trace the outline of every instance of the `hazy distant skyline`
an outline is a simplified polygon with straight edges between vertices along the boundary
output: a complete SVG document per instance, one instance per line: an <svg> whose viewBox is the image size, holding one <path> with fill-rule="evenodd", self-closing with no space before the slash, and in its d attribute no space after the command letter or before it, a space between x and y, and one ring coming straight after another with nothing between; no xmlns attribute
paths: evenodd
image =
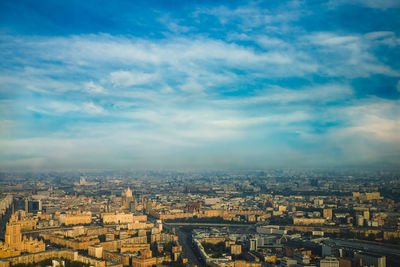
<svg viewBox="0 0 400 267"><path fill-rule="evenodd" d="M18 1L0 1L0 169L149 168L259 168L280 167L381 166L400 167L400 11L400 1L392 0L283 1Z"/></svg>

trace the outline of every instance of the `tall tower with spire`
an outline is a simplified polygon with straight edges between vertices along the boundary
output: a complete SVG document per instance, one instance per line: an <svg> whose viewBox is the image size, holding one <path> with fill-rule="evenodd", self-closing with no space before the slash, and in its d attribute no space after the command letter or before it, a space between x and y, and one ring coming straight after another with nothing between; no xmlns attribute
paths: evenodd
<svg viewBox="0 0 400 267"><path fill-rule="evenodd" d="M133 197L132 192L129 187L128 187L126 191L125 192L125 199L124 204L125 208L129 208L130 203L134 200Z"/></svg>
<svg viewBox="0 0 400 267"><path fill-rule="evenodd" d="M129 187L128 187L125 193L126 198L130 197L131 199L132 197L132 192Z"/></svg>
<svg viewBox="0 0 400 267"><path fill-rule="evenodd" d="M13 247L18 247L20 246L22 242L21 226L18 222L17 224L18 219L17 219L15 214L12 214L10 220L6 225L5 242L8 246Z"/></svg>

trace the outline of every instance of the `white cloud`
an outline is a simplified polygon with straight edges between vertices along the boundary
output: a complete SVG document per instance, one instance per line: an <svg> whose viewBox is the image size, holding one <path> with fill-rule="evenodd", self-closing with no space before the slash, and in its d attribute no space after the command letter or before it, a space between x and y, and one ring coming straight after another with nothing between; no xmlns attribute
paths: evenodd
<svg viewBox="0 0 400 267"><path fill-rule="evenodd" d="M96 84L92 81L84 83L84 87L87 92L92 93L98 94L105 93L105 89L100 85Z"/></svg>
<svg viewBox="0 0 400 267"><path fill-rule="evenodd" d="M346 147L352 139L367 140L374 144L383 143L398 145L399 122L392 114L399 114L395 107L386 108L378 99L379 106L358 104L349 79L379 74L394 76L400 75L399 71L385 64L383 59L374 54L378 45L398 45L398 39L393 32L371 32L366 34L326 32L307 34L300 28L287 24L302 15L304 11L282 10L278 13L251 6L232 9L224 7L200 10L193 15L211 15L225 25L232 22L238 26L225 33L227 38L216 39L213 34L183 36L178 34L192 29L181 25L181 21L168 18L163 22L171 32L161 39L114 36L102 34L61 37L12 37L9 41L14 48L11 54L16 67L1 74L0 83L5 85L0 90L11 92L10 88L27 92L29 96L21 106L48 116L50 123L54 116L78 119L67 126L51 125L39 132L40 138L15 138L7 144L15 153L33 157L20 164L47 164L54 159L77 162L80 157L96 161L123 156L141 158L144 162L165 156L164 161L172 160L175 151L187 155L192 151L204 149L224 150L223 145L240 155L259 153L265 155L263 151L275 146L269 136L288 133L302 145L309 143L309 150L315 153L314 158L339 148L348 153ZM285 155L298 159L304 156L291 144L282 144L275 152L288 151ZM109 123L78 120L82 117L99 116ZM287 78L298 78L313 85L300 87ZM324 77L333 84L319 84L316 77ZM273 86L283 80L288 87ZM353 155L360 154L353 145ZM338 107L326 103L341 103ZM19 65L32 67L17 69ZM325 127L325 123L339 126ZM0 108L6 110L5 105L0 103ZM396 87L400 93L400 80ZM324 148L314 148L317 143ZM240 142L241 149L234 148ZM368 146L368 154L373 149Z"/></svg>
<svg viewBox="0 0 400 267"><path fill-rule="evenodd" d="M350 127L345 130L350 134L364 133L367 134L373 134L375 139L382 141L391 142L400 142L400 120L383 118L378 116L374 114L366 114L358 124L357 126Z"/></svg>
<svg viewBox="0 0 400 267"><path fill-rule="evenodd" d="M356 36L339 36L332 33L328 33L324 32L326 33L320 33L314 34L308 37L310 41L314 44L325 46L330 46L345 45L351 43L358 42L359 38Z"/></svg>
<svg viewBox="0 0 400 267"><path fill-rule="evenodd" d="M378 31L376 32L370 32L364 35L366 37L364 38L375 40L375 39L379 39L394 35L394 32L390 31Z"/></svg>
<svg viewBox="0 0 400 267"><path fill-rule="evenodd" d="M83 111L90 114L100 114L104 113L104 109L100 106L95 104L92 102L85 102L87 103L83 103L82 108Z"/></svg>
<svg viewBox="0 0 400 267"><path fill-rule="evenodd" d="M169 15L165 15L160 18L159 19L160 22L166 25L167 28L171 31L175 33L181 33L188 32L191 28L192 27L184 26L180 25L180 21L176 19L172 19Z"/></svg>
<svg viewBox="0 0 400 267"><path fill-rule="evenodd" d="M386 10L386 9L395 8L399 8L400 6L400 1L396 0L378 0L380 1L372 0L332 0L327 4L331 7L336 7L340 5L347 4L358 4L363 5L370 8Z"/></svg>
<svg viewBox="0 0 400 267"><path fill-rule="evenodd" d="M242 97L238 99L233 98L215 101L219 104L238 105L249 105L263 103L277 103L282 104L315 102L322 103L333 102L349 98L353 95L353 91L350 86L343 84L329 84L325 85L320 85L305 87L297 90L278 87L267 88L258 92L257 95L248 97Z"/></svg>
<svg viewBox="0 0 400 267"><path fill-rule="evenodd" d="M200 15L207 15L214 16L223 25L231 23L243 30L250 30L254 28L266 26L266 25L281 24L297 20L301 16L304 11L300 9L298 5L292 5L290 4L273 11L260 8L254 5L242 6L233 9L223 6L208 8L199 8L193 13L194 17L198 17Z"/></svg>
<svg viewBox="0 0 400 267"><path fill-rule="evenodd" d="M280 124L284 125L295 122L303 122L312 118L310 115L302 111L297 111L297 112L285 114L275 114L267 116L259 117L234 118L213 121L210 123L220 127L227 128L245 128L250 126L270 124Z"/></svg>
<svg viewBox="0 0 400 267"><path fill-rule="evenodd" d="M400 120L396 114L400 114L400 102L397 100L385 100L377 99L372 103L363 103L344 109L343 111L351 122L351 126L345 128L344 131L349 134L361 133L362 134L367 134L373 139L392 143L400 141Z"/></svg>
<svg viewBox="0 0 400 267"><path fill-rule="evenodd" d="M202 85L196 81L190 80L189 81L185 83L181 86L180 85L180 89L186 92L192 92L196 93L197 92L201 92L205 89L204 85Z"/></svg>
<svg viewBox="0 0 400 267"><path fill-rule="evenodd" d="M81 110L78 105L74 104L75 103L56 101L48 101L50 102L40 103L36 104L38 105L32 106L28 106L27 109L31 111L43 114L51 115L55 115L62 114L69 112L76 112Z"/></svg>
<svg viewBox="0 0 400 267"><path fill-rule="evenodd" d="M287 45L284 41L280 39L275 37L261 36L256 39L256 40L258 44L265 48L273 48L277 47L282 48Z"/></svg>
<svg viewBox="0 0 400 267"><path fill-rule="evenodd" d="M347 35L343 36L328 32L320 32L305 37L304 39L315 45L314 53L314 57L318 59L319 63L319 71L333 77L344 77L348 78L367 77L373 74L381 74L389 76L400 76L400 70L393 69L380 61L379 58L374 55L371 40L361 35ZM376 36L380 34L373 34L370 37Z"/></svg>
<svg viewBox="0 0 400 267"><path fill-rule="evenodd" d="M110 75L110 79L114 86L124 87L128 87L132 86L145 84L153 81L156 77L156 75L151 73L136 72L124 71L115 71L117 72L112 72Z"/></svg>
<svg viewBox="0 0 400 267"><path fill-rule="evenodd" d="M377 45L386 45L392 47L394 47L400 45L400 38L397 38L396 34L394 32L388 31L380 31L378 32L371 32L364 35L364 37L372 42Z"/></svg>
<svg viewBox="0 0 400 267"><path fill-rule="evenodd" d="M51 116L56 116L62 114L73 112L82 112L90 114L99 114L104 113L104 109L100 106L97 105L92 102L75 103L63 101L51 101L39 103L34 106L27 106L27 110Z"/></svg>

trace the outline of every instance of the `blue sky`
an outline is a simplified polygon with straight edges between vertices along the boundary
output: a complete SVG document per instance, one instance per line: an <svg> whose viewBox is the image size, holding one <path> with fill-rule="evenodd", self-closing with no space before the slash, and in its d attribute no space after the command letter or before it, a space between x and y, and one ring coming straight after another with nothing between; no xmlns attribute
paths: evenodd
<svg viewBox="0 0 400 267"><path fill-rule="evenodd" d="M274 1L19 1L3 0L0 4L0 169L146 168L231 168L312 167L364 166L400 167L400 0Z"/></svg>

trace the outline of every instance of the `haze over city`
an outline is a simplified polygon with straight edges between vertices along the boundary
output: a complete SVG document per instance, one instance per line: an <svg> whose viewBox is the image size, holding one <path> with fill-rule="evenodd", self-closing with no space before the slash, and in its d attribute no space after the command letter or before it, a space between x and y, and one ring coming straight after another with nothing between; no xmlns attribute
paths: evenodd
<svg viewBox="0 0 400 267"><path fill-rule="evenodd" d="M0 168L26 170L92 168L211 168L328 167L352 166L363 167L399 167L400 157L400 72L399 1L385 0L327 1L100 1L13 1L0 1Z"/></svg>
<svg viewBox="0 0 400 267"><path fill-rule="evenodd" d="M52 0L0 0L0 267L370 267L395 267L400 265L400 0L292 0L286 1L154 0L136 1Z"/></svg>

